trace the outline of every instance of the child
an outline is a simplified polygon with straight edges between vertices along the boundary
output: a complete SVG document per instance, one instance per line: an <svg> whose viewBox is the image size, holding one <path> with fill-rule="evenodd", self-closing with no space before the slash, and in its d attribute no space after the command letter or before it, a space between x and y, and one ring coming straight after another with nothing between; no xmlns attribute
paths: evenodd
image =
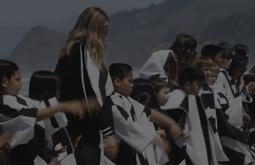
<svg viewBox="0 0 255 165"><path fill-rule="evenodd" d="M207 80L207 84L204 84L200 92L200 96L204 107L206 112L207 117L212 127L215 137L218 140L215 142L219 142L219 136L220 136L222 144L224 151L229 158L229 162L224 163L232 164L236 163L237 164L244 164L244 157L248 162L250 155L248 154L249 150L246 145L247 141L246 135L239 129L233 126L228 122L228 118L224 111L229 110L228 100L222 92L217 89L214 85L215 81L215 78L213 78L211 82ZM212 75L205 78L215 77L217 75L217 71L213 70L216 68L214 64L208 63L208 59L199 58L196 63L198 67L203 68L201 69L207 68L210 70L209 75ZM242 155L235 153L236 147L235 149L236 144L242 146L242 150L238 151L244 153L244 155ZM227 159L221 159L221 161L227 161Z"/></svg>
<svg viewBox="0 0 255 165"><path fill-rule="evenodd" d="M174 54L173 51L169 50L160 50L153 53L139 71L140 73L139 77L147 79L152 76L157 75L161 78L163 79L167 79L169 84L170 88L173 88L176 84L176 80L178 72L178 65Z"/></svg>
<svg viewBox="0 0 255 165"><path fill-rule="evenodd" d="M0 136L0 159L1 165L9 165L8 158L8 153L10 149L10 146L11 136L12 138L11 134L7 133L1 133Z"/></svg>
<svg viewBox="0 0 255 165"><path fill-rule="evenodd" d="M68 124L67 119L64 113L57 113L49 119L43 121L43 125L45 129L47 141L47 146L48 152L46 156L50 159L51 163L58 162L63 165L64 164L70 164L75 165L76 163L73 153L74 151L70 138L65 128ZM44 101L47 106L57 103L57 97L59 96L59 92L60 80L53 72L49 71L38 71L33 73L30 81L29 88L29 97L34 100L40 102Z"/></svg>
<svg viewBox="0 0 255 165"><path fill-rule="evenodd" d="M205 76L202 70L196 67L192 66L184 67L180 72L178 80L179 88L175 90L170 93L168 103L162 108L167 111L171 111L172 109L176 110L180 109L186 112L187 114L182 124L185 126L187 131L188 131L189 137L184 144L184 145L176 142L182 151L183 157L181 160L180 154L178 160L174 163L180 163L177 161L181 161L183 158L186 160L182 160L187 164L215 164L219 163L215 159L215 154L216 153L212 152L214 147L216 147L214 141L211 128L207 119L204 108L198 95L201 88L204 83ZM181 119L183 120L183 116Z"/></svg>
<svg viewBox="0 0 255 165"><path fill-rule="evenodd" d="M148 79L149 81L152 85L152 86L157 98L159 106L158 108L156 107L152 107L152 108L159 109L160 109L160 107L165 105L167 102L168 98L168 94L170 91L170 90L167 83L164 79L162 79L157 76L152 76Z"/></svg>
<svg viewBox="0 0 255 165"><path fill-rule="evenodd" d="M168 99L168 95L169 91L168 83L157 75L153 76L152 76L148 79L135 79L134 81L134 85L132 94L132 98L136 100L145 106L145 107L149 107L161 112L162 112L161 107L161 106L165 105ZM155 127L157 131L157 134L161 137L162 141L162 148L166 153L168 155L171 149L169 142L169 136L168 138L166 132L163 127L159 127L159 126L154 124Z"/></svg>
<svg viewBox="0 0 255 165"><path fill-rule="evenodd" d="M13 136L12 140L10 144L12 149L10 155L10 159L12 164L19 164L21 161L25 164L33 164L33 161L37 154L41 151L39 147L33 147L38 144L44 145L37 142L44 142L40 140L44 133L41 127L40 127L34 122L48 118L52 116L58 112L64 112L71 113L78 116L82 118L84 110L86 110L87 106L81 102L77 101L66 103L60 103L57 105L48 108L41 106L35 105L33 101L28 99L23 96L18 95L21 84L21 76L18 68L16 64L10 61L4 60L0 60L0 78L1 84L0 88L1 98L1 125L4 132L10 132ZM92 100L91 103L94 103L96 106L96 102Z"/></svg>
<svg viewBox="0 0 255 165"><path fill-rule="evenodd" d="M178 138L182 136L182 132L175 122L160 113L142 105L129 97L132 91L133 82L132 69L128 64L115 63L110 66L110 74L113 81L115 92L111 96L106 99L103 110L108 111L113 114L114 129L116 136L120 139L119 150L116 162L117 165L123 165L127 164L132 165L143 164L156 165L160 163L161 155L161 151L157 144L160 140L156 133L155 129L152 122L149 120L155 121L157 124L165 126L169 128L171 133L174 138Z"/></svg>
<svg viewBox="0 0 255 165"><path fill-rule="evenodd" d="M169 90L168 84L165 80L159 77L159 75L155 75L157 76L152 76L147 79L145 79L139 78L134 80L134 87L132 91L132 98L138 101L143 104L148 106L154 109L160 110L160 106L164 106L168 99L168 96Z"/></svg>

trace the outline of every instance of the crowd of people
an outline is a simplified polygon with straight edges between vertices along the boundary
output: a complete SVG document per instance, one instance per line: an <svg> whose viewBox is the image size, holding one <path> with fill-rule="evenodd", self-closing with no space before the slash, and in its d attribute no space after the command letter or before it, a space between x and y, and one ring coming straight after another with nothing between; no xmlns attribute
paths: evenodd
<svg viewBox="0 0 255 165"><path fill-rule="evenodd" d="M193 36L182 33L177 35L175 40L168 50L160 50L153 53L140 69L138 77L133 78L132 65L123 63L114 63L108 66L105 62L105 56L107 48L106 41L110 20L107 14L98 7L89 7L82 12L73 28L70 32L62 49L54 72L45 70L37 71L32 74L29 86L28 97L18 94L22 84L22 78L18 67L14 62L4 59L0 59L0 165L116 165L243 165L253 165L255 157L255 65L251 70L247 70L249 59L249 50L247 46L242 44L232 45L224 42L202 45L201 51L197 52L197 41Z"/></svg>

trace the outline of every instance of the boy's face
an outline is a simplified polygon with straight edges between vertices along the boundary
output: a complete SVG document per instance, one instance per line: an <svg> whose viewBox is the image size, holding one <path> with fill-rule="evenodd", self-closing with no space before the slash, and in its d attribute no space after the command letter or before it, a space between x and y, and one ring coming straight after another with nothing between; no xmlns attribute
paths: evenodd
<svg viewBox="0 0 255 165"><path fill-rule="evenodd" d="M119 78L115 78L114 83L113 81L115 89L115 90L121 94L125 96L130 96L132 92L133 84L133 77L132 72L129 72L126 77L124 77L121 81Z"/></svg>
<svg viewBox="0 0 255 165"><path fill-rule="evenodd" d="M222 54L224 52L221 51L219 52L218 52L216 56L215 56L213 60L214 60L216 64L220 67L221 66L223 61Z"/></svg>
<svg viewBox="0 0 255 165"><path fill-rule="evenodd" d="M198 95L203 83L202 81L192 81L194 82L190 82L186 84L186 93L190 95L194 95L197 96Z"/></svg>
<svg viewBox="0 0 255 165"><path fill-rule="evenodd" d="M166 104L168 99L168 94L170 90L168 87L162 87L164 88L160 89L158 95L159 105L162 106Z"/></svg>
<svg viewBox="0 0 255 165"><path fill-rule="evenodd" d="M211 73L209 76L208 78L207 76L207 81L208 85L212 85L216 82L217 76L217 74L212 72Z"/></svg>
<svg viewBox="0 0 255 165"><path fill-rule="evenodd" d="M221 68L228 69L229 69L230 66L232 62L232 59L230 58L223 58Z"/></svg>
<svg viewBox="0 0 255 165"><path fill-rule="evenodd" d="M22 85L21 79L21 75L19 71L15 71L13 75L8 79L9 78L5 78L2 83L2 85L4 88L4 94L9 95L18 95L20 89Z"/></svg>

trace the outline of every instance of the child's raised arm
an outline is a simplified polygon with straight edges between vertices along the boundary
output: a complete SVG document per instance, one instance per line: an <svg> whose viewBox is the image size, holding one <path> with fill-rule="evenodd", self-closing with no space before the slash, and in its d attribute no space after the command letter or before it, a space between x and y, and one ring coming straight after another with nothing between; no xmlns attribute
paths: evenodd
<svg viewBox="0 0 255 165"><path fill-rule="evenodd" d="M174 139L183 138L187 137L187 136L175 121L171 118L165 115L160 112L157 111L153 109L151 111L151 118L152 122L153 122L163 127L165 127L169 129L171 135Z"/></svg>
<svg viewBox="0 0 255 165"><path fill-rule="evenodd" d="M90 110L90 109L94 110L98 110L99 109L99 105L96 99L92 98L85 101L74 101L60 102L58 105L50 107L43 108L39 109L38 113L37 114L37 121L43 120L52 116L56 113L59 112L63 112L72 114L82 119L84 116L84 114L85 112Z"/></svg>

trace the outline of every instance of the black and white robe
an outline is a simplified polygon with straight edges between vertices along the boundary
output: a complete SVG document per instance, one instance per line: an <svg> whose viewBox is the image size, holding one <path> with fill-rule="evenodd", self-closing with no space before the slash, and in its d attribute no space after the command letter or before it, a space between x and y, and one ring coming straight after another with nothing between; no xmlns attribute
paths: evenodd
<svg viewBox="0 0 255 165"><path fill-rule="evenodd" d="M228 117L227 122L232 126L243 132L243 124L244 126L243 119L243 112L244 110L243 103L252 101L248 95L248 97L243 95L242 91L242 87L240 85L238 81L232 79L228 72L225 70L221 70L221 71L218 76L215 87L217 91L221 91L221 93L225 95L229 104L229 106L225 112L225 113ZM231 161L236 163L237 162L246 165L250 163L254 160L254 154L247 143L248 141L247 137L234 135L230 136L227 133L226 136L221 136L222 145L225 147L226 153ZM235 132L239 134L236 130ZM228 132L232 132L233 131L228 131Z"/></svg>
<svg viewBox="0 0 255 165"><path fill-rule="evenodd" d="M145 108L143 105L129 97L125 97L120 94L116 92L110 96L106 99L105 104L105 111L112 112L113 116L114 127L115 135L119 138L120 142L120 148L117 163L119 165L129 164L132 165L158 165L165 162L162 158L163 158L163 152L159 147L157 143L158 136L156 132L155 128L149 117L150 115L150 110Z"/></svg>
<svg viewBox="0 0 255 165"><path fill-rule="evenodd" d="M64 152L59 154L60 155L50 162L49 161L46 154L41 155L37 155L37 156L34 160L34 164L37 165L43 165L48 163L52 164L54 162L59 164L60 165L66 165L73 164L75 165L76 163L74 156L74 150L69 136L65 128L66 127L68 123L66 117L64 113L59 112L55 114L54 115L54 116L49 119L44 120L36 123L39 125L43 128L44 128L44 137L46 141L47 139L47 147L45 148L42 148L42 150L46 150L46 149L50 150L54 150L58 149L57 147L65 146L67 147ZM17 96L4 95L3 98L3 102L4 104L16 109L19 110L23 108L37 108L39 109L58 104L58 102L56 98L52 98L48 100L41 102L19 95Z"/></svg>
<svg viewBox="0 0 255 165"><path fill-rule="evenodd" d="M91 97L95 97L98 101L101 107L103 103L106 96L110 95L113 91L113 87L111 79L109 74L106 68L99 70L97 66L94 63L87 48L85 43L81 42L78 42L73 45L70 55L65 55L59 59L55 71L56 74L60 77L61 81L60 91L61 93L61 101L74 100L83 100L87 101ZM86 114L84 119L80 120L76 119L71 116L67 115L69 121L68 130L72 139L73 140L82 134L81 140L76 151L77 155L81 154L84 156L77 156L77 158L82 157L89 156L83 159L90 161L93 156L93 164L99 165L106 165L113 163L104 156L103 145L103 140L102 142L103 135L101 129L103 128L99 128L99 120L101 120L97 112L92 109L89 109L90 113ZM92 155L88 155L84 148L89 149L88 144L91 148L91 144L93 144L93 151L96 152ZM85 160L80 160L79 162L83 163ZM92 162L88 163L92 164Z"/></svg>
<svg viewBox="0 0 255 165"><path fill-rule="evenodd" d="M181 163L186 164L191 164L199 165L202 164L214 164L214 165L218 164L218 161L222 159L226 159L223 152L214 135L213 131L209 122L206 116L204 108L199 97L193 96L191 95L187 96L184 92L179 89L176 89L169 94L169 99L165 106L161 107L167 111L171 111L171 109L175 109L181 107L187 112L186 123L186 131L188 132L189 136L183 144L186 148L186 152L188 156L184 162Z"/></svg>
<svg viewBox="0 0 255 165"><path fill-rule="evenodd" d="M167 78L167 74L165 73L164 66L166 63L167 59L169 55L173 56L175 60L175 58L174 54L172 50L161 50L154 52L149 58L139 71L140 74L139 75L140 78L144 78L146 79L150 77L155 75L159 75L160 78Z"/></svg>

